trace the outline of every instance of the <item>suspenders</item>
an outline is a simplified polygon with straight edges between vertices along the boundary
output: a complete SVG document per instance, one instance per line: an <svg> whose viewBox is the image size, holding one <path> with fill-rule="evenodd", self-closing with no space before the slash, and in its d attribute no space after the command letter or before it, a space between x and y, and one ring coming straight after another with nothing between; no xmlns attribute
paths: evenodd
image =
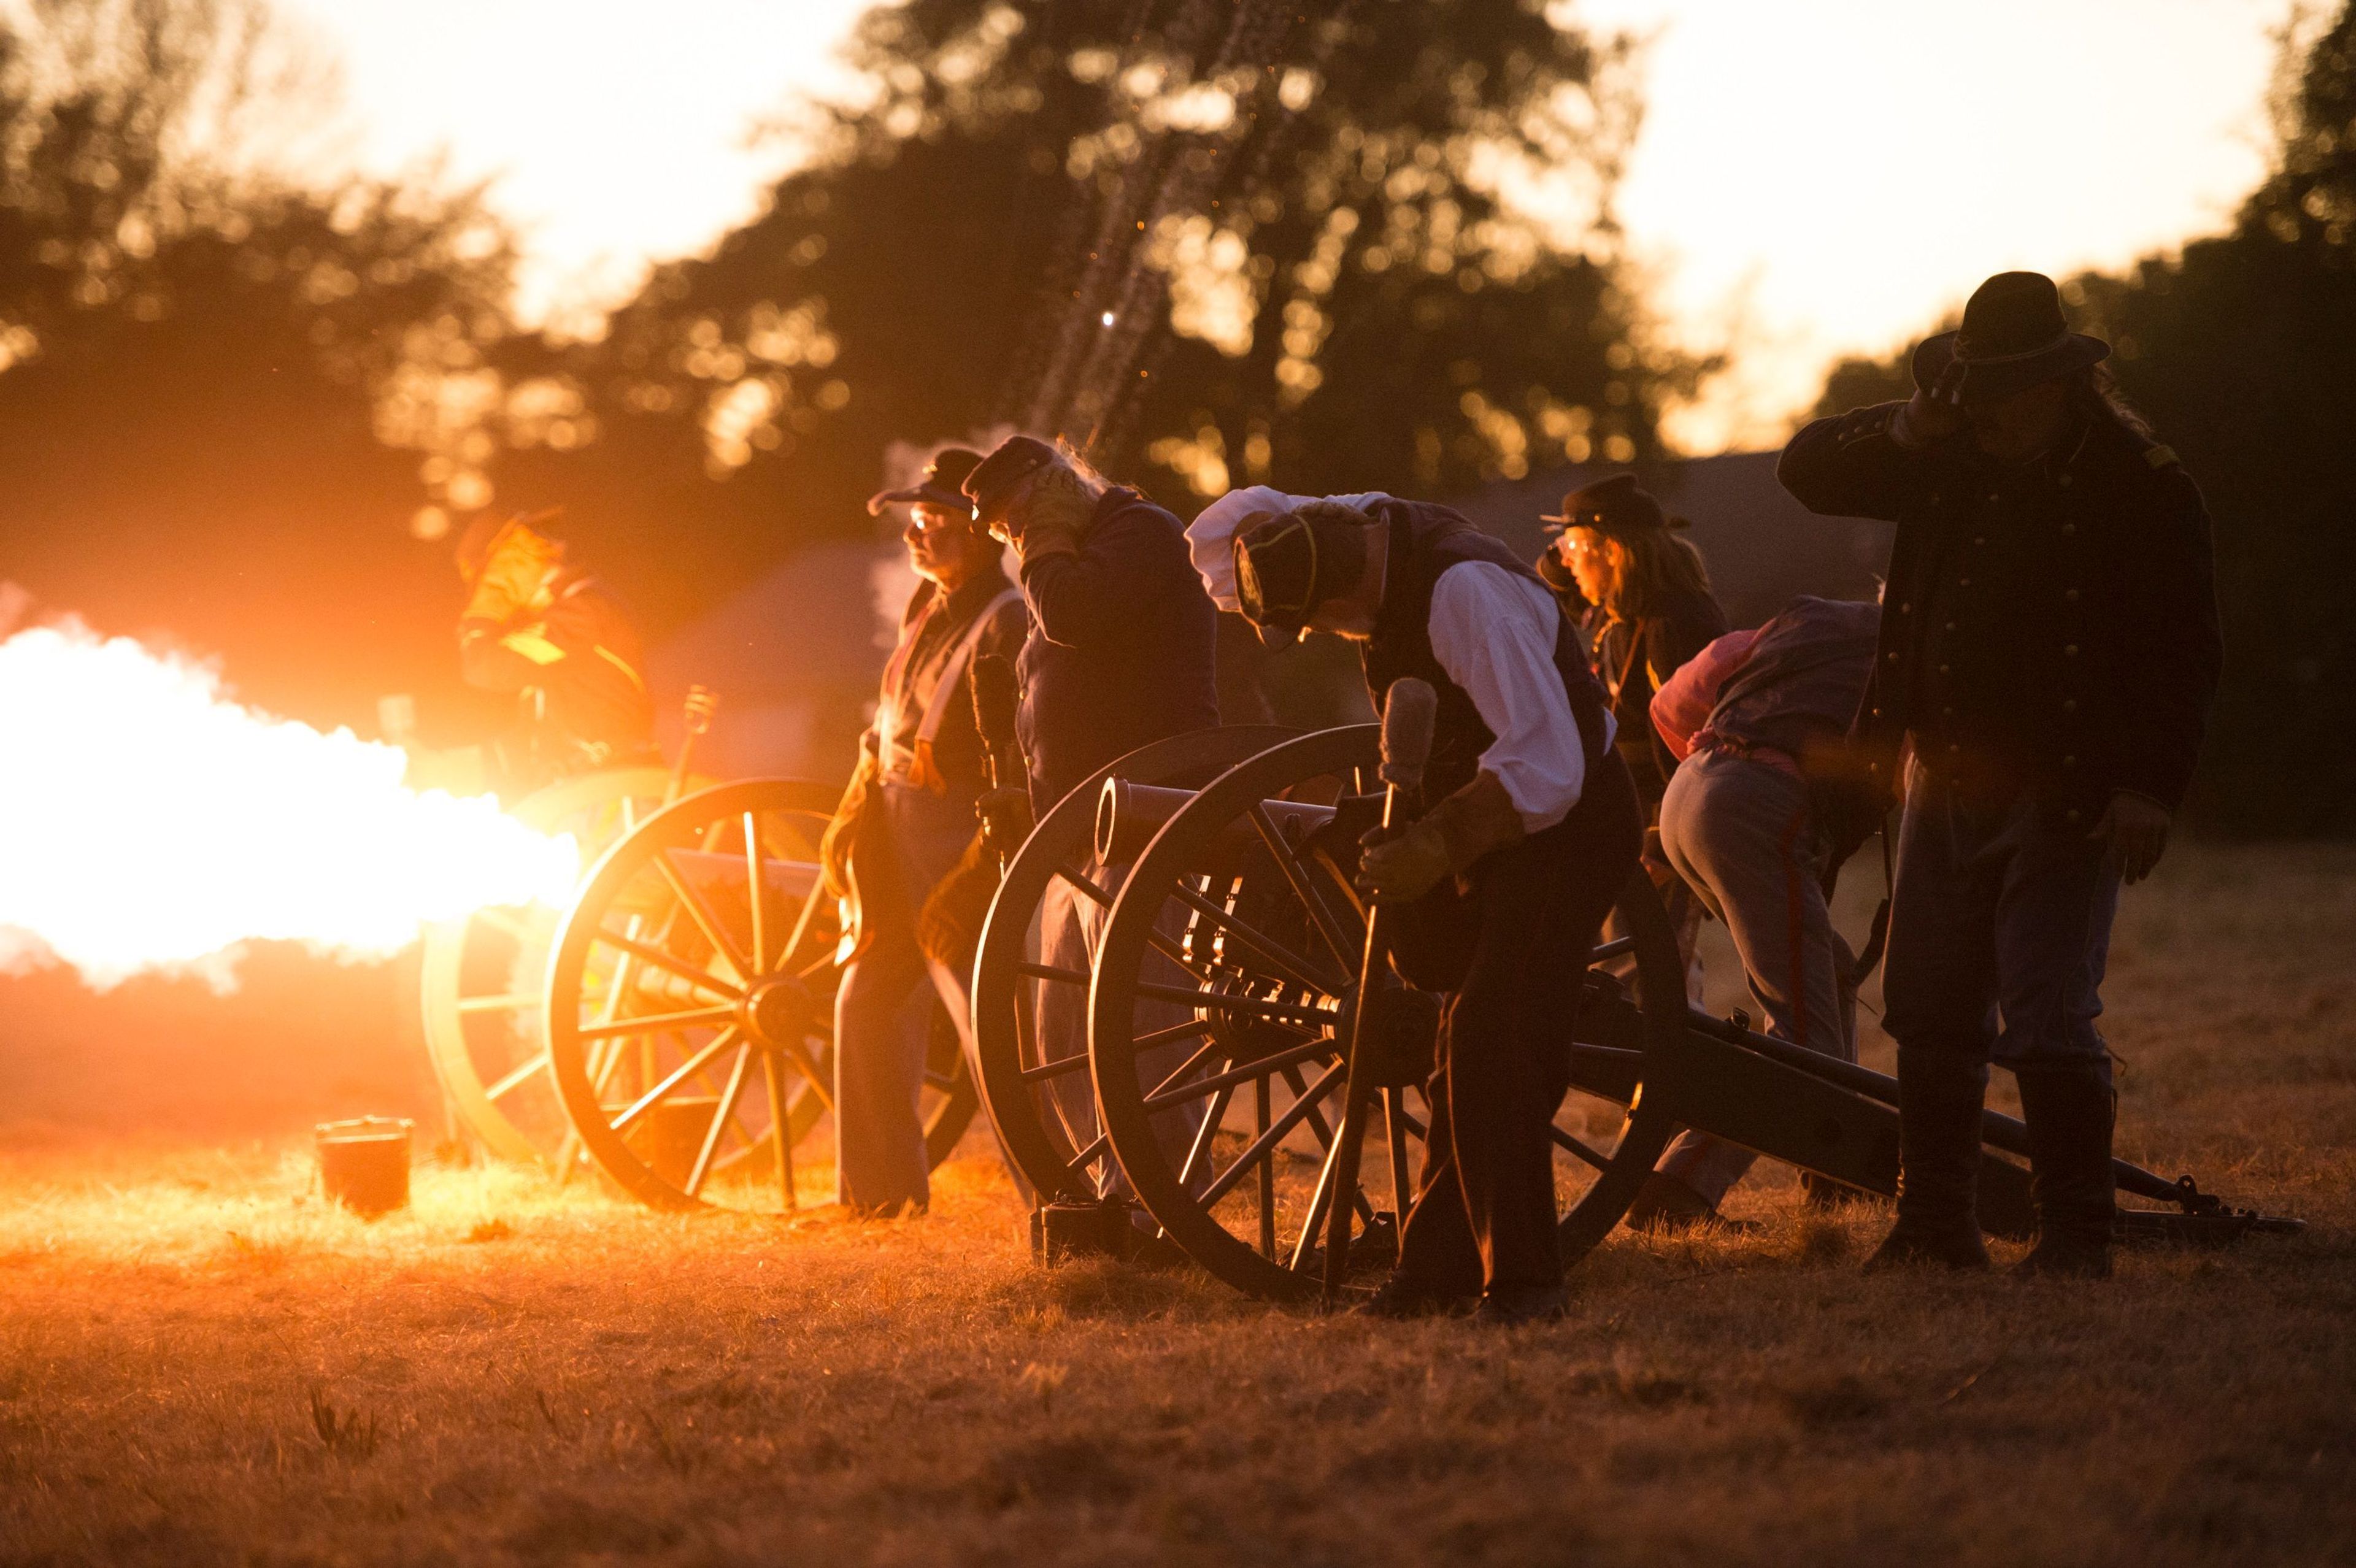
<svg viewBox="0 0 2356 1568"><path fill-rule="evenodd" d="M884 776L939 793L947 786L933 762L933 744L956 699L961 678L983 635L1000 610L1020 598L1020 591L1010 586L994 596L976 615L944 662L922 716L911 752L903 752L896 741L899 714L888 699L878 713L878 751Z"/></svg>

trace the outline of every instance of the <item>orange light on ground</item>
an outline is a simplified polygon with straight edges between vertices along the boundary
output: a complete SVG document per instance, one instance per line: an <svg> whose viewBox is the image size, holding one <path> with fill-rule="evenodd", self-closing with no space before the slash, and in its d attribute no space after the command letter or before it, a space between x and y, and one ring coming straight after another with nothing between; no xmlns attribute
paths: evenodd
<svg viewBox="0 0 2356 1568"><path fill-rule="evenodd" d="M240 943L292 940L350 961L388 957L417 938L422 925L487 905L567 901L577 879L580 857L571 836L547 837L502 814L498 800L407 788L402 750L264 714L225 697L219 674L203 664L68 624L21 631L0 645L0 971L62 961L101 990L145 971L190 972L228 987Z"/></svg>

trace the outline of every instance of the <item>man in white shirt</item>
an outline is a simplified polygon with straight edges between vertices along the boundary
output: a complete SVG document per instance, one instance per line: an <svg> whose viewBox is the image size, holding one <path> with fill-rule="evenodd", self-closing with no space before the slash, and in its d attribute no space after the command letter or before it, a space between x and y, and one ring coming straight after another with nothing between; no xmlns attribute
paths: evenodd
<svg viewBox="0 0 2356 1568"><path fill-rule="evenodd" d="M1636 867L1643 825L1627 770L1612 749L1612 720L1574 633L1547 589L1508 548L1447 508L1372 495L1316 501L1261 491L1222 498L1190 528L1190 552L1211 596L1277 641L1326 630L1358 642L1370 699L1409 675L1430 682L1440 700L1423 793L1434 805L1408 830L1364 851L1360 882L1378 902L1398 906L1394 962L1414 985L1453 993L1443 1012L1429 1095L1433 1117L1422 1186L1403 1229L1398 1270L1366 1310L1389 1317L1445 1311L1477 1297L1481 1320L1511 1325L1562 1313L1549 1124L1568 1085L1567 1034L1576 1018L1587 954L1603 917Z"/></svg>

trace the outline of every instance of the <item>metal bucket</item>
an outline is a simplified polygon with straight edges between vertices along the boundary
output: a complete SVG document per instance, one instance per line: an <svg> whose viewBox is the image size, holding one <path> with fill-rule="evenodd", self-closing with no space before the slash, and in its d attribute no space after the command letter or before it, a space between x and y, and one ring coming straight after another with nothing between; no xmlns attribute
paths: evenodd
<svg viewBox="0 0 2356 1568"><path fill-rule="evenodd" d="M327 1197L364 1218L374 1218L407 1206L410 1200L411 1120L371 1116L317 1125L316 1136L321 1189Z"/></svg>

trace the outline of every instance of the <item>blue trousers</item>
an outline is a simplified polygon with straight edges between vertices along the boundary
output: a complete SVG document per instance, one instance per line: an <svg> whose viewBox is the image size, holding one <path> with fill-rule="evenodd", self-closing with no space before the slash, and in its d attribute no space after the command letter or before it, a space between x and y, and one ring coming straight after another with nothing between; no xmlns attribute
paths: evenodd
<svg viewBox="0 0 2356 1568"><path fill-rule="evenodd" d="M1820 886L1826 849L1812 812L1809 787L1800 777L1746 757L1704 749L1679 764L1661 805L1660 824L1665 855L1703 903L1728 926L1767 1034L1845 1061L1856 1061L1852 1002L1840 973L1853 961L1832 923ZM1755 1157L1751 1151L1689 1129L1680 1134L1657 1166L1715 1206L1747 1172Z"/></svg>
<svg viewBox="0 0 2356 1568"><path fill-rule="evenodd" d="M919 1110L936 997L947 1005L964 1031L965 998L959 978L928 962L916 942L916 917L926 896L954 864L976 828L970 798L941 796L895 784L884 784L869 805L876 816L862 826L859 848L863 947L843 972L836 997L835 1115L838 1147L837 1200L855 1210L888 1214L926 1208L929 1199L928 1161Z"/></svg>
<svg viewBox="0 0 2356 1568"><path fill-rule="evenodd" d="M2095 1023L2103 1010L2099 995L2120 884L2119 872L2083 828L2048 822L2027 790L1994 798L1968 793L1918 764L1912 770L1901 835L1884 980L1886 1029L1900 1044L1901 1062L1912 1052L1936 1052L2016 1067L2067 1059L2089 1059L2108 1066L2107 1046Z"/></svg>

